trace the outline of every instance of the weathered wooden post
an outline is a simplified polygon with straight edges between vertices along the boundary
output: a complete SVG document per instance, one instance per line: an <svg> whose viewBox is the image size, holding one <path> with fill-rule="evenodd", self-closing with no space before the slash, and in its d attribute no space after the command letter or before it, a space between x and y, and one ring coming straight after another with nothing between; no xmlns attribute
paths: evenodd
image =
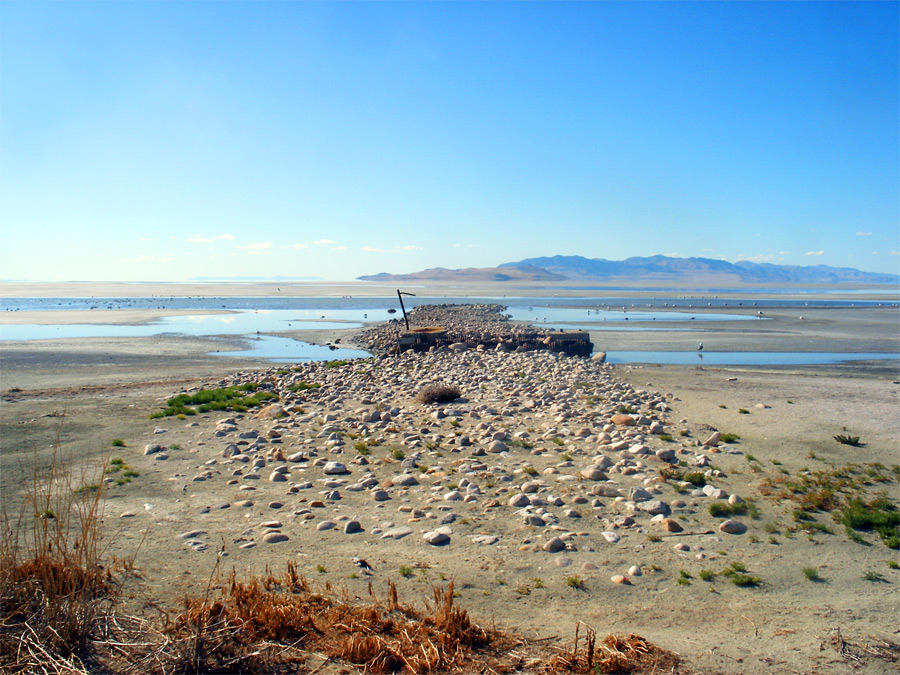
<svg viewBox="0 0 900 675"><path fill-rule="evenodd" d="M403 295L406 295L415 297L415 294L406 292L402 292L398 289L397 291L398 297L400 303L404 318L407 331L409 331L409 324L407 315L404 304L402 298Z"/></svg>

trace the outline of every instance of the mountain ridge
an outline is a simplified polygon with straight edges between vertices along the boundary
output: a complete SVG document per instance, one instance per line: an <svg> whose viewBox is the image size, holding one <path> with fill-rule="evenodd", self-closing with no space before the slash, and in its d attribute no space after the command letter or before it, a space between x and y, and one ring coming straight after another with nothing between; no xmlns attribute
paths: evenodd
<svg viewBox="0 0 900 675"><path fill-rule="evenodd" d="M620 282L637 281L716 283L831 283L900 284L900 275L865 272L854 268L820 265L808 266L786 265L740 261L736 263L701 257L682 258L659 255L644 257L636 256L617 261L579 256L556 256L529 258L488 268L449 269L438 267L407 274L382 273L357 277L364 281L514 282L565 281L585 282L590 281Z"/></svg>

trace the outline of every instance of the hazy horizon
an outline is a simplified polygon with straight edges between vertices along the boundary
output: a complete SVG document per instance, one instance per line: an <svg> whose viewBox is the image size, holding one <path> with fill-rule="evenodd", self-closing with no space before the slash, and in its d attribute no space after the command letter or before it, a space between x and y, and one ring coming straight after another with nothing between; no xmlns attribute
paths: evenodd
<svg viewBox="0 0 900 675"><path fill-rule="evenodd" d="M900 273L900 7L896 2L718 3L96 3L0 2L0 275L9 280L186 281L198 277L307 277L346 282L362 275L492 266L547 254L616 260L656 255L841 267L886 274Z"/></svg>

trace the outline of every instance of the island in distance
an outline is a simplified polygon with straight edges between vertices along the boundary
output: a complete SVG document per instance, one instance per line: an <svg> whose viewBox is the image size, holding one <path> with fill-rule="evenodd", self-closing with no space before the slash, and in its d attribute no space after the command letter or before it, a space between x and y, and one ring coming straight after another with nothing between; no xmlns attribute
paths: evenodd
<svg viewBox="0 0 900 675"><path fill-rule="evenodd" d="M504 263L492 268L475 268L457 269L435 268L407 274L383 273L358 277L358 280L388 282L430 281L441 282L553 282L557 281L631 283L638 281L682 284L773 283L806 284L839 283L866 284L900 284L900 275L864 272L853 268L840 268L822 265L810 266L794 266L742 261L736 263L699 257L681 258L659 255L648 257L631 257L621 261L557 255L552 257L529 258L518 262Z"/></svg>

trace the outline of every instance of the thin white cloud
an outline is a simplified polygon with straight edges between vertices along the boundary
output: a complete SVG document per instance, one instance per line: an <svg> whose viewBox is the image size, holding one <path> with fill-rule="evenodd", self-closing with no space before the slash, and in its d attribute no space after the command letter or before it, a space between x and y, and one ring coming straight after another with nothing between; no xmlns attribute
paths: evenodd
<svg viewBox="0 0 900 675"><path fill-rule="evenodd" d="M810 251L805 253L804 255L807 256L821 256L824 254L824 250L820 250L816 251Z"/></svg>
<svg viewBox="0 0 900 675"><path fill-rule="evenodd" d="M347 250L347 247L345 246L336 246L338 247L334 247L330 250L337 251L343 251Z"/></svg>
<svg viewBox="0 0 900 675"><path fill-rule="evenodd" d="M888 255L899 256L900 256L900 251L896 250L893 250L888 252Z"/></svg>
<svg viewBox="0 0 900 675"><path fill-rule="evenodd" d="M363 248L362 246L362 251L370 253L386 253L387 251L383 249L379 248L371 247L364 246Z"/></svg>
<svg viewBox="0 0 900 675"><path fill-rule="evenodd" d="M868 232L858 231L857 233L856 231L856 236L872 236L873 234L872 232Z"/></svg>
<svg viewBox="0 0 900 675"><path fill-rule="evenodd" d="M235 248L242 249L252 251L260 251L272 248L273 244L269 242L262 242L242 246L238 246Z"/></svg>
<svg viewBox="0 0 900 675"><path fill-rule="evenodd" d="M198 234L190 237L185 241L192 243L212 243L218 241L223 241L234 240L233 236L227 233L226 233L213 237L205 237Z"/></svg>
<svg viewBox="0 0 900 675"><path fill-rule="evenodd" d="M745 261L761 263L764 262L770 262L779 258L774 254L761 254L754 256L739 256L738 260L745 260Z"/></svg>
<svg viewBox="0 0 900 675"><path fill-rule="evenodd" d="M313 243L317 245L331 245L337 243L333 240L323 239L319 240L317 240Z"/></svg>
<svg viewBox="0 0 900 675"><path fill-rule="evenodd" d="M414 245L409 245L401 247L401 250L406 251L413 251L422 250L422 247Z"/></svg>
<svg viewBox="0 0 900 675"><path fill-rule="evenodd" d="M308 244L304 243L296 243L289 247L296 250L299 250L308 248Z"/></svg>

